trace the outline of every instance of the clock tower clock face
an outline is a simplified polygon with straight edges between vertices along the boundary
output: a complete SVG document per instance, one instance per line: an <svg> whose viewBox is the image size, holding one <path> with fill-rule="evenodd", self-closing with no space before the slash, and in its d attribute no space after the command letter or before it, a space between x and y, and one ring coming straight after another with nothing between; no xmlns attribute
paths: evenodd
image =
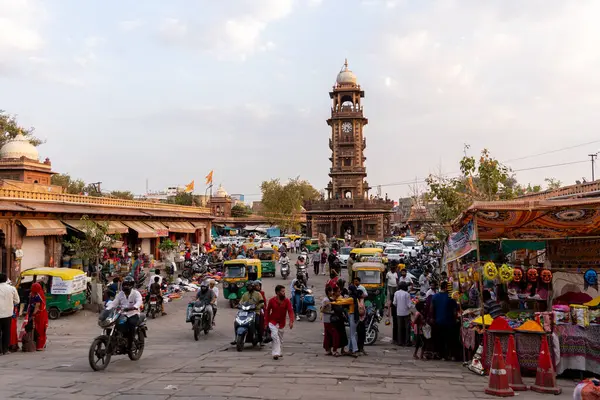
<svg viewBox="0 0 600 400"><path fill-rule="evenodd" d="M344 122L342 125L342 131L345 133L350 133L352 130L352 124L349 122Z"/></svg>

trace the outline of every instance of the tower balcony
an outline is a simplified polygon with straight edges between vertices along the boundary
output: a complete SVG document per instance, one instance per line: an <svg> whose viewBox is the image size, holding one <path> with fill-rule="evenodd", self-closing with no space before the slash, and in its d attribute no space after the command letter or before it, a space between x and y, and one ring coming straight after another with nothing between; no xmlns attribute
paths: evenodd
<svg viewBox="0 0 600 400"><path fill-rule="evenodd" d="M305 202L304 207L307 211L324 211L345 209L366 210L390 210L393 206L393 200L377 199L364 199L331 199L311 201Z"/></svg>
<svg viewBox="0 0 600 400"><path fill-rule="evenodd" d="M365 175L366 173L366 167L347 166L347 167L343 166L341 167L336 167L330 168L330 175L333 174L358 174Z"/></svg>
<svg viewBox="0 0 600 400"><path fill-rule="evenodd" d="M338 108L331 108L331 118L363 118L363 112L362 107L353 107L345 106Z"/></svg>

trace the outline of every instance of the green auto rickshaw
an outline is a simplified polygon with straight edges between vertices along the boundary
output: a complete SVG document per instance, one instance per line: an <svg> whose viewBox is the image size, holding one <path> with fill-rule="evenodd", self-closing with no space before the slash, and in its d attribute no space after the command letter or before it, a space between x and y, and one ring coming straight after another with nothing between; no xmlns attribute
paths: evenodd
<svg viewBox="0 0 600 400"><path fill-rule="evenodd" d="M309 252L313 252L319 249L319 242L317 238L302 237L300 240Z"/></svg>
<svg viewBox="0 0 600 400"><path fill-rule="evenodd" d="M261 267L261 261L257 259L235 259L233 260L224 261L222 284L224 298L229 301L231 309L232 308L236 307L244 293L247 291L246 284L250 281L260 280L262 276Z"/></svg>
<svg viewBox="0 0 600 400"><path fill-rule="evenodd" d="M82 309L84 304L88 302L87 296L92 287L88 285L88 276L80 269L40 267L25 270L21 272L17 282L16 287L22 302L26 301L29 296L31 287L34 282L40 283L45 293L48 318L54 320L60 318L61 314L72 313Z"/></svg>
<svg viewBox="0 0 600 400"><path fill-rule="evenodd" d="M385 272L385 266L383 263L375 261L368 261L364 262L357 262L352 266L353 278L357 276L360 278L360 283L367 290L368 296L365 302L371 302L377 310L383 313L387 298L387 293L384 274Z"/></svg>
<svg viewBox="0 0 600 400"><path fill-rule="evenodd" d="M274 277L276 273L276 265L277 253L274 249L270 248L260 248L255 250L255 256L260 260L262 273L265 276L269 275Z"/></svg>

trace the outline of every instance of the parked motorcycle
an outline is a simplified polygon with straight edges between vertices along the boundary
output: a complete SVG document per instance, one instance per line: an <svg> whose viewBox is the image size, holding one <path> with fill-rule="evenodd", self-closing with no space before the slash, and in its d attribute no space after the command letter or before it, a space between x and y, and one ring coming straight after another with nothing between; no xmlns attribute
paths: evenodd
<svg viewBox="0 0 600 400"><path fill-rule="evenodd" d="M304 287L302 289L300 300L300 316L306 316L309 322L314 322L317 318L317 310L315 306L315 302L314 297L312 293L312 290Z"/></svg>
<svg viewBox="0 0 600 400"><path fill-rule="evenodd" d="M238 304L238 310L234 323L234 328L236 335L236 348L239 353L244 350L245 343L252 343L253 347L257 346L260 342L258 323L259 318L256 311L256 306L250 303Z"/></svg>
<svg viewBox="0 0 600 400"><path fill-rule="evenodd" d="M110 310L104 310L99 317L98 324L103 330L103 334L95 338L90 347L88 357L89 364L94 371L104 370L108 365L113 355L120 355L127 354L130 360L136 361L140 359L144 349L147 333L146 318L144 314L140 314L139 321L135 329L134 339L131 348L128 346L127 333L127 323L128 317L122 313L121 309L114 309Z"/></svg>
<svg viewBox="0 0 600 400"><path fill-rule="evenodd" d="M280 264L280 269L281 277L286 280L290 273L290 269L289 262L284 262Z"/></svg>
<svg viewBox="0 0 600 400"><path fill-rule="evenodd" d="M379 312L376 308L371 306L372 307L367 307L367 314L364 321L365 325L365 345L373 345L377 341L378 335L378 325L381 321L382 317Z"/></svg>
<svg viewBox="0 0 600 400"><path fill-rule="evenodd" d="M210 317L206 309L208 306L212 307L211 305L207 305L198 301L196 301L187 306L192 309L189 312L189 322L191 322L193 326L194 339L197 341L199 340L200 332L203 331L206 336L210 330L211 326Z"/></svg>

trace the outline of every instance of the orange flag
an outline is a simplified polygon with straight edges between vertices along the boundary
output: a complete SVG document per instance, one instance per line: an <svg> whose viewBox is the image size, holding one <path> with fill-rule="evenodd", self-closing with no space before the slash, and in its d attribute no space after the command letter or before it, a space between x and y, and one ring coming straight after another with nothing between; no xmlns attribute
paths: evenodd
<svg viewBox="0 0 600 400"><path fill-rule="evenodd" d="M212 169L206 177L206 185L212 185L213 181L213 171Z"/></svg>
<svg viewBox="0 0 600 400"><path fill-rule="evenodd" d="M187 185L186 184L185 191L186 193L190 193L194 191L194 180Z"/></svg>

